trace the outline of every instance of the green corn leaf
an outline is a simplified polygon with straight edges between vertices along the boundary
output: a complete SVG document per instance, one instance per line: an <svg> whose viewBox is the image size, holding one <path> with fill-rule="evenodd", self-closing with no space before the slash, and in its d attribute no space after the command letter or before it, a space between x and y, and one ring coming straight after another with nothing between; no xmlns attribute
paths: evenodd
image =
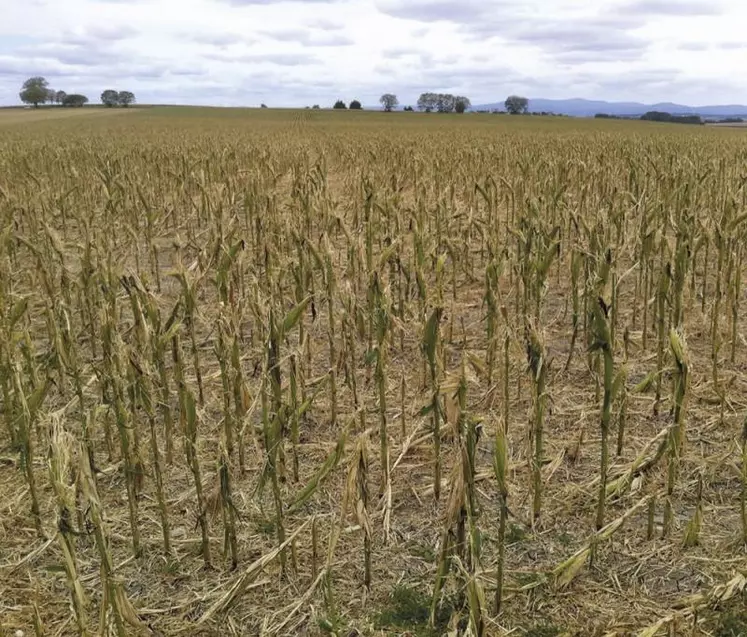
<svg viewBox="0 0 747 637"><path fill-rule="evenodd" d="M650 389L656 377L657 373L656 371L650 371L633 389L633 393L644 393Z"/></svg>
<svg viewBox="0 0 747 637"><path fill-rule="evenodd" d="M309 296L296 305L286 316L282 325L282 333L286 334L293 329L300 319L303 313L313 297Z"/></svg>
<svg viewBox="0 0 747 637"><path fill-rule="evenodd" d="M169 328L166 332L161 335L159 341L162 346L170 342L182 328L182 322L174 322Z"/></svg>
<svg viewBox="0 0 747 637"><path fill-rule="evenodd" d="M28 399L27 402L28 407L31 418L33 419L36 413L42 404L47 395L51 382L51 378L46 378L43 383L34 390Z"/></svg>
<svg viewBox="0 0 747 637"><path fill-rule="evenodd" d="M425 326L422 346L432 369L435 365L436 361L436 352L438 337L438 329L443 310L439 307L435 307Z"/></svg>
<svg viewBox="0 0 747 637"><path fill-rule="evenodd" d="M446 253L442 253L438 258L436 264L436 273L440 275L443 271L448 256Z"/></svg>
<svg viewBox="0 0 747 637"><path fill-rule="evenodd" d="M419 416L422 417L426 416L432 412L434 407L433 402L430 403L422 407L418 413Z"/></svg>
<svg viewBox="0 0 747 637"><path fill-rule="evenodd" d="M582 569L590 553L590 549L586 548L579 552L555 569L555 573L556 577L555 582L556 587L560 589L565 588L576 576Z"/></svg>
<svg viewBox="0 0 747 637"><path fill-rule="evenodd" d="M344 454L349 427L346 427L340 435L337 442L334 450L329 454L320 468L298 495L294 499L288 507L288 513L291 514L298 510L313 494L323 482L337 466Z"/></svg>
<svg viewBox="0 0 747 637"><path fill-rule="evenodd" d="M28 298L24 298L13 305L9 318L9 329L12 329L25 313L27 309L28 305Z"/></svg>
<svg viewBox="0 0 747 637"><path fill-rule="evenodd" d="M508 462L508 454L506 436L502 426L499 425L496 437L494 459L494 471L499 491L504 498L507 493L507 483L506 479Z"/></svg>
<svg viewBox="0 0 747 637"><path fill-rule="evenodd" d="M618 370L613 382L611 399L614 400L615 398L625 385L627 377L627 369L624 367Z"/></svg>
<svg viewBox="0 0 747 637"><path fill-rule="evenodd" d="M196 412L196 405L194 395L190 390L186 390L185 397L185 409L187 432L192 439L196 433L196 423L197 419Z"/></svg>
<svg viewBox="0 0 747 637"><path fill-rule="evenodd" d="M537 266L537 275L544 278L549 270L555 257L560 253L560 242L556 240L548 249L542 261Z"/></svg>
<svg viewBox="0 0 747 637"><path fill-rule="evenodd" d="M379 264L378 269L381 270L389 261L398 249L400 240L396 239L384 250L383 250L379 259Z"/></svg>
<svg viewBox="0 0 747 637"><path fill-rule="evenodd" d="M379 355L379 351L377 347L374 347L366 353L365 360L365 364L369 365L377 361Z"/></svg>

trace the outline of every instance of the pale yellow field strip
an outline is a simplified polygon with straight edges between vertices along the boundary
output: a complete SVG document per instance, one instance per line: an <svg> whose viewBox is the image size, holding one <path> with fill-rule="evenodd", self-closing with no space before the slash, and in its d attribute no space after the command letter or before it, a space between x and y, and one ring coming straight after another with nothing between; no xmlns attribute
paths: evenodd
<svg viewBox="0 0 747 637"><path fill-rule="evenodd" d="M78 117L105 117L141 112L141 109L134 109L114 108L110 109L98 108L77 108L43 107L38 109L0 109L0 126L21 124L60 119L66 119Z"/></svg>

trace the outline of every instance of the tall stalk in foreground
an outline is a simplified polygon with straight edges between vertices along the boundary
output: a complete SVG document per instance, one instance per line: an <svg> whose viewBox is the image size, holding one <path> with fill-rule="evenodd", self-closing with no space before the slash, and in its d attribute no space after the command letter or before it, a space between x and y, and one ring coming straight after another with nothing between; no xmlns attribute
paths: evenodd
<svg viewBox="0 0 747 637"><path fill-rule="evenodd" d="M672 506L672 501L679 471L679 463L685 440L684 423L688 397L689 371L689 354L684 336L679 332L673 329L669 333L670 346L675 359L674 380L674 425L669 429L668 444L668 464L666 494L663 528L663 536L667 536L670 531L674 516Z"/></svg>
<svg viewBox="0 0 747 637"><path fill-rule="evenodd" d="M508 486L507 482L508 466L508 447L505 426L498 422L497 427L494 454L494 470L500 499L499 508L498 551L498 556L496 568L496 584L494 610L496 616L500 614L502 602L504 571L505 538L506 522L508 514Z"/></svg>
<svg viewBox="0 0 747 637"><path fill-rule="evenodd" d="M622 367L618 373L618 376L620 380L618 389L615 393L620 395L619 401L620 407L619 411L616 454L618 457L622 455L624 444L626 424L627 420L628 392L626 387L628 371L628 356L630 337L628 326L626 326L623 337L624 345L624 358Z"/></svg>
<svg viewBox="0 0 747 637"><path fill-rule="evenodd" d="M364 431L359 437L348 474L347 497L355 501L355 512L358 524L363 531L364 539L364 582L366 589L370 591L372 576L372 533L368 509L368 462L367 435Z"/></svg>
<svg viewBox="0 0 747 637"><path fill-rule="evenodd" d="M126 637L133 633L127 629L126 625L142 630L143 626L126 594L123 583L115 573L114 563L111 555L108 534L102 507L93 476L93 468L87 453L83 447L78 455L80 460L80 471L79 478L82 483L82 490L88 503L92 529L97 551L101 562L101 583L103 590L100 619L98 634L103 635L108 634L106 625L107 614L111 613L117 637Z"/></svg>
<svg viewBox="0 0 747 637"><path fill-rule="evenodd" d="M571 364L578 335L579 327L580 304L579 297L579 278L583 261L583 256L581 252L573 250L571 254L571 284L572 306L572 333L568 356L565 366L566 372Z"/></svg>
<svg viewBox="0 0 747 637"><path fill-rule="evenodd" d="M64 559L64 565L72 600L74 613L80 637L88 636L85 594L79 577L74 538L75 531L72 527L72 513L75 508L76 490L74 484L70 484L69 479L74 450L74 442L71 435L65 431L59 418L53 419L50 443L49 470L51 482L57 501L57 536Z"/></svg>
<svg viewBox="0 0 747 637"><path fill-rule="evenodd" d="M371 323L376 337L376 346L368 355L376 364L374 375L378 393L380 421L379 431L380 443L381 478L379 495L383 496L390 488L389 448L388 441L386 405L386 387L387 383L386 374L387 348L391 319L389 312L388 301L379 279L378 272L374 271L369 288L370 302L373 314Z"/></svg>
<svg viewBox="0 0 747 637"><path fill-rule="evenodd" d="M264 486L265 481L269 478L272 490L276 516L275 522L279 546L285 542L285 531L282 498L279 483L279 475L282 465L282 452L285 411L282 402L282 387L279 352L281 339L281 329L275 317L275 311L271 309L269 319L269 335L266 346L266 372L263 376L261 390L263 431L266 459L265 468L261 477L260 486ZM272 395L272 409L268 408L267 381L268 377ZM286 555L284 550L280 555L280 561L283 574L285 575Z"/></svg>
<svg viewBox="0 0 747 637"><path fill-rule="evenodd" d="M330 423L333 429L336 425L337 419L337 356L335 343L336 335L334 298L336 285L332 260L332 251L327 243L324 257L325 265L325 279L327 295L328 323L328 332L329 354L330 360L329 364L330 384Z"/></svg>
<svg viewBox="0 0 747 637"><path fill-rule="evenodd" d="M488 391L492 390L493 373L495 364L496 340L496 335L498 311L496 296L495 292L498 282L498 265L494 262L490 262L486 268L485 279L485 291L483 302L487 309L486 318L487 343L486 348L486 362Z"/></svg>
<svg viewBox="0 0 747 637"><path fill-rule="evenodd" d="M129 519L132 536L133 555L139 556L141 552L139 523L138 516L138 497L142 484L143 468L135 435L136 430L133 426L130 412L125 408L125 389L123 379L123 369L126 352L125 347L115 330L111 317L105 325L105 350L111 352L110 360L108 365L109 383L113 396L114 409L122 454L128 500Z"/></svg>
<svg viewBox="0 0 747 637"><path fill-rule="evenodd" d="M283 447L289 416L289 409L283 400L280 347L286 336L298 323L312 297L308 297L293 308L282 320L278 319L275 308L270 308L268 324L269 328L265 346L265 358L261 389L262 421L266 459L265 466L261 475L258 489L261 490L269 479L273 495L276 517L276 525L278 544L283 545L285 541L284 506L280 489L280 477L284 477L284 458ZM284 549L280 554L281 570L285 573L286 558ZM270 388L272 402L271 409L268 404L268 380Z"/></svg>
<svg viewBox="0 0 747 637"><path fill-rule="evenodd" d="M36 416L43 400L47 393L50 382L48 378L26 398L22 384L20 367L17 363L13 371L13 378L15 393L15 401L19 411L17 433L21 457L21 465L25 472L31 498L31 509L36 530L40 537L44 537L44 533L41 518L36 480L33 467L34 463L35 447L33 432Z"/></svg>
<svg viewBox="0 0 747 637"><path fill-rule="evenodd" d="M198 387L198 393L200 405L204 405L204 392L197 340L196 329L197 307L197 287L198 281L192 281L188 279L186 271L180 263L180 269L175 277L181 282L185 323L189 333L190 339L194 370Z"/></svg>
<svg viewBox="0 0 747 637"><path fill-rule="evenodd" d="M211 565L211 556L207 515L207 509L203 492L202 473L197 450L197 417L195 400L191 391L187 389L185 395L182 418L184 424L185 450L187 462L194 477L197 503L197 517L201 532L201 547L204 563L207 568Z"/></svg>
<svg viewBox="0 0 747 637"><path fill-rule="evenodd" d="M747 549L747 416L743 422L741 437L741 488L740 507L742 531L742 543Z"/></svg>
<svg viewBox="0 0 747 637"><path fill-rule="evenodd" d="M466 492L464 480L465 473L463 465L467 454L462 454L460 447L450 478L451 488L447 505L444 524L442 531L432 600L431 604L430 621L431 627L435 626L438 607L441 600L442 590L448 574L454 553L458 554L463 546L463 538L459 538L460 529L463 529L464 522L466 515Z"/></svg>
<svg viewBox="0 0 747 637"><path fill-rule="evenodd" d="M546 386L549 363L546 357L546 349L540 333L534 328L528 328L526 338L526 347L529 370L531 374L532 386L533 415L530 430L532 499L531 517L533 525L539 520L542 502L542 476L541 472L543 460L543 440L544 418L547 398L546 393Z"/></svg>
<svg viewBox="0 0 747 637"><path fill-rule="evenodd" d="M219 476L220 482L221 509L223 517L224 531L224 555L230 552L231 570L236 569L238 562L236 524L236 509L233 500L230 465L230 455L225 442L222 438L220 444Z"/></svg>
<svg viewBox="0 0 747 637"><path fill-rule="evenodd" d="M139 391L142 405L146 413L149 425L151 451L156 490L156 496L159 509L164 546L164 554L171 555L170 525L167 501L165 496L163 474L161 466L161 454L157 437L153 393L152 374L149 363L141 359L136 378L139 385Z"/></svg>
<svg viewBox="0 0 747 637"><path fill-rule="evenodd" d="M157 388L160 392L160 400L156 401L160 407L164 425L165 451L165 460L169 466L173 461L173 419L171 407L171 395L166 366L167 351L174 333L181 327L177 319L181 308L181 302L178 301L164 325L162 325L161 316L154 294L142 290L141 295L141 302L149 321L149 330L153 362L158 373L158 379Z"/></svg>
<svg viewBox="0 0 747 637"><path fill-rule="evenodd" d="M437 349L439 336L439 325L443 309L437 306L426 323L422 346L429 365L431 380L432 397L430 409L432 422L434 445L434 497L437 502L440 496L441 477L440 462L440 421L441 411L439 395L440 389L438 370Z"/></svg>
<svg viewBox="0 0 747 637"><path fill-rule="evenodd" d="M670 346L675 359L674 392L674 417L676 437L678 449L681 453L685 442L685 417L688 401L689 379L690 365L688 348L684 335L680 332L674 329L670 331Z"/></svg>
<svg viewBox="0 0 747 637"><path fill-rule="evenodd" d="M656 395L654 405L654 415L658 415L659 406L661 399L661 393L666 337L666 304L669 293L672 278L670 262L664 262L665 246L665 240L662 239L660 251L661 267L657 291L656 304L657 338L657 363L656 388Z"/></svg>
<svg viewBox="0 0 747 637"><path fill-rule="evenodd" d="M699 544L701 527L702 527L703 513L702 495L703 489L703 476L701 475L698 480L696 491L696 507L692 518L688 521L682 544L683 548L691 548Z"/></svg>
<svg viewBox="0 0 747 637"><path fill-rule="evenodd" d="M604 389L601 416L600 484L596 516L596 529L600 530L604 524L607 477L609 461L609 438L613 392L614 375L613 344L611 333L610 313L613 309L610 305L612 304L611 297L607 294L608 278L611 261L611 254L608 249L605 260L601 266L598 281L599 290L597 300L593 307L592 331L593 337L591 350L601 350L604 366Z"/></svg>

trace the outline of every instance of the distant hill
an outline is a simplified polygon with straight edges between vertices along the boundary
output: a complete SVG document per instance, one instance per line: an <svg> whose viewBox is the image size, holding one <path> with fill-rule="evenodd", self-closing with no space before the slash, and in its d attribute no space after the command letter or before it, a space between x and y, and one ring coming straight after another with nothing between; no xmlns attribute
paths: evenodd
<svg viewBox="0 0 747 637"><path fill-rule="evenodd" d="M611 102L599 100L575 99L556 100L550 99L529 99L529 109L533 112L546 112L581 117L589 117L599 113L603 113L619 116L639 116L649 111L660 111L675 114L696 114L705 117L747 116L747 105L716 105L692 106L670 103L647 104L636 102ZM471 110L504 110L504 103L474 105Z"/></svg>

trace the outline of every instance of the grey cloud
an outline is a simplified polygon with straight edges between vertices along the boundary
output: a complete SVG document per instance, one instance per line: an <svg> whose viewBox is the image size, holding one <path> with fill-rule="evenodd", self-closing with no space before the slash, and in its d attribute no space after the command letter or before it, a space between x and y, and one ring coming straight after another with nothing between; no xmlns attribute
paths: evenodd
<svg viewBox="0 0 747 637"><path fill-rule="evenodd" d="M278 78L276 74L253 73L239 78L238 82L226 83L207 80L197 82L183 88L160 83L149 89L138 92L139 102L206 104L210 105L241 106L263 102L284 104L290 95L295 99L331 106L335 95L343 93L337 85L332 86L327 82L309 82L284 78Z"/></svg>
<svg viewBox="0 0 747 637"><path fill-rule="evenodd" d="M189 77L198 77L206 75L207 73L204 68L198 67L190 67L186 68L171 68L168 70L169 75Z"/></svg>
<svg viewBox="0 0 747 637"><path fill-rule="evenodd" d="M499 19L495 18L482 20L460 26L464 32L478 39L488 39L498 36L508 40L523 41L533 44L541 44L545 42L554 49L573 50L583 48L583 43L588 41L619 40L624 37L632 44L635 38L629 31L643 26L646 22L642 17L622 16L615 18L599 16L559 19L528 18L517 15L510 15Z"/></svg>
<svg viewBox="0 0 747 637"><path fill-rule="evenodd" d="M376 74L386 78L387 82L407 86L412 92L435 91L455 91L468 95L477 85L482 90L498 90L497 87L508 81L517 81L523 77L511 69L496 66L484 67L454 66L441 66L438 62L434 65L426 65L422 67L409 67L385 62L376 66L374 70Z"/></svg>
<svg viewBox="0 0 747 637"><path fill-rule="evenodd" d="M169 67L165 65L143 65L138 67L131 67L127 75L128 77L132 77L144 79L159 79L171 73Z"/></svg>
<svg viewBox="0 0 747 637"><path fill-rule="evenodd" d="M732 93L734 89L733 83L722 79L707 77L696 77L684 76L679 70L663 68L631 72L625 76L615 77L596 75L583 75L576 78L580 82L584 81L590 88L590 93L603 93L608 100L631 100L649 102L669 101L672 95L678 96L674 101L681 103L705 103L713 100L712 95L719 92Z"/></svg>
<svg viewBox="0 0 747 637"><path fill-rule="evenodd" d="M319 18L309 23L309 27L322 30L329 31L333 31L342 30L345 24L322 18Z"/></svg>
<svg viewBox="0 0 747 637"><path fill-rule="evenodd" d="M375 4L380 12L397 18L427 22L447 21L457 23L469 23L481 18L494 11L494 7L487 8L483 0L376 0Z"/></svg>
<svg viewBox="0 0 747 637"><path fill-rule="evenodd" d="M681 72L673 68L655 68L635 70L623 75L610 76L598 73L579 72L571 73L570 81L592 84L604 91L616 91L654 86L671 83L677 80Z"/></svg>
<svg viewBox="0 0 747 637"><path fill-rule="evenodd" d="M645 14L654 15L683 16L708 15L720 15L723 10L719 3L711 0L634 0L629 2L618 5L613 11L618 14L641 15Z"/></svg>
<svg viewBox="0 0 747 637"><path fill-rule="evenodd" d="M678 77L673 78L671 82L672 90L685 92L689 91L700 94L710 94L718 92L726 92L733 93L734 89L734 84L730 79L707 76L700 77L692 76L686 76L680 73ZM714 100L710 96L708 100Z"/></svg>
<svg viewBox="0 0 747 637"><path fill-rule="evenodd" d="M339 35L331 34L324 37L313 37L308 43L310 46L327 47L349 46L355 44L355 41L347 36L340 34Z"/></svg>
<svg viewBox="0 0 747 637"><path fill-rule="evenodd" d="M465 67L452 69L438 70L425 76L435 80L440 79L443 81L447 81L452 84L465 86L471 82L503 82L507 80L514 80L524 77L508 67L477 67Z"/></svg>
<svg viewBox="0 0 747 637"><path fill-rule="evenodd" d="M320 61L317 57L311 54L302 52L280 52L278 53L251 53L235 55L227 53L218 53L208 54L203 57L227 63L266 63L281 66L291 67L318 64Z"/></svg>
<svg viewBox="0 0 747 637"><path fill-rule="evenodd" d="M542 27L522 30L513 34L513 38L526 43L542 45L558 51L621 51L639 49L646 46L646 42L626 32L609 32L601 31L593 26L577 25L550 25Z"/></svg>
<svg viewBox="0 0 747 637"><path fill-rule="evenodd" d="M386 63L379 65L381 69L390 69L382 72L387 73L395 73L401 70L416 73L422 73L426 69L430 69L435 67L451 66L460 62L459 58L455 57L439 57L428 51L422 51L405 47L386 50L382 52L382 56Z"/></svg>
<svg viewBox="0 0 747 637"><path fill-rule="evenodd" d="M644 54L650 44L646 40L630 32L630 23L624 20L625 28L606 18L588 18L584 20L578 19L572 22L557 22L545 21L529 23L522 20L515 23L502 35L506 40L539 48L542 52L558 61L581 63L599 61L623 61L636 60ZM481 33L486 25L477 25L477 32Z"/></svg>
<svg viewBox="0 0 747 637"><path fill-rule="evenodd" d="M235 44L250 44L255 41L251 39L237 34L226 33L223 32L219 33L195 33L185 34L184 37L196 43L201 44L219 47L226 47Z"/></svg>
<svg viewBox="0 0 747 637"><path fill-rule="evenodd" d="M49 61L30 60L27 58L22 58L6 55L0 57L0 76L16 76L22 74L32 74L49 75Z"/></svg>
<svg viewBox="0 0 747 637"><path fill-rule="evenodd" d="M578 50L560 51L552 54L558 61L569 65L590 64L603 62L607 63L624 62L634 62L642 59L643 51L639 50L620 50L616 49L606 50L596 50L588 48L583 50Z"/></svg>
<svg viewBox="0 0 747 637"><path fill-rule="evenodd" d="M111 78L118 78L118 81L131 78L160 78L168 74L173 74L177 75L189 69L174 68L164 63L155 63L148 61L141 61L133 62L123 59L109 65L79 65L61 62L58 58L32 57L0 56L0 75L11 77L27 77L31 74L37 74L48 78L52 84L64 88L63 84L76 80L87 82L96 79L104 83L111 81Z"/></svg>
<svg viewBox="0 0 747 637"><path fill-rule="evenodd" d="M456 25L463 34L475 40L487 40L498 37L504 40L538 47L547 53L582 58L584 52L605 52L604 56L613 57L612 51L620 51L620 59L633 59L647 49L647 42L629 32L644 25L646 20L642 16L618 14L601 14L585 17L562 17L551 20L530 14L530 7L505 0L501 0L488 6L484 0L377 0L376 5L381 12L391 16L428 22L446 21Z"/></svg>
<svg viewBox="0 0 747 637"><path fill-rule="evenodd" d="M93 51L84 47L69 47L67 48L61 48L54 52L49 54L49 57L67 65L86 66L92 67L105 65L117 60L117 56L109 52L99 51Z"/></svg>
<svg viewBox="0 0 747 637"><path fill-rule="evenodd" d="M409 56L418 56L421 52L415 48L403 47L396 47L398 48L387 49L381 52L382 57L386 59L398 60Z"/></svg>
<svg viewBox="0 0 747 637"><path fill-rule="evenodd" d="M679 45L679 49L687 51L706 51L710 46L706 43L700 42L687 42Z"/></svg>
<svg viewBox="0 0 747 637"><path fill-rule="evenodd" d="M79 33L71 32L63 32L60 36L60 42L71 45L86 46L95 45L102 42L119 42L133 37L138 35L139 31L129 25L109 26L100 26L92 25L87 27Z"/></svg>
<svg viewBox="0 0 747 637"><path fill-rule="evenodd" d="M261 6L276 5L282 3L307 3L329 4L346 0L222 0L234 6Z"/></svg>
<svg viewBox="0 0 747 637"><path fill-rule="evenodd" d="M260 34L273 39L281 41L298 41L309 37L308 32L302 29L281 29L277 30L263 30L259 32Z"/></svg>
<svg viewBox="0 0 747 637"><path fill-rule="evenodd" d="M19 53L55 61L64 65L68 65L92 67L105 65L117 62L130 56L127 52L113 49L103 46L99 43L92 43L85 46L77 44L55 43L48 43L37 46L21 48Z"/></svg>
<svg viewBox="0 0 747 637"><path fill-rule="evenodd" d="M399 69L391 64L385 63L380 63L375 65L373 69L375 73L388 76L393 77L397 75Z"/></svg>
<svg viewBox="0 0 747 637"><path fill-rule="evenodd" d="M299 66L316 64L320 61L316 57L307 53L270 53L264 54L247 55L243 57L245 61L266 62L281 66Z"/></svg>
<svg viewBox="0 0 747 637"><path fill-rule="evenodd" d="M117 41L131 38L139 34L138 30L128 25L118 25L114 26L93 26L88 28L88 32L90 36L98 39L102 39L110 41L114 40Z"/></svg>
<svg viewBox="0 0 747 637"><path fill-rule="evenodd" d="M346 46L354 44L352 39L342 34L328 33L316 33L307 29L279 29L277 30L265 30L260 32L263 36L282 42L295 42L307 46L329 47Z"/></svg>

